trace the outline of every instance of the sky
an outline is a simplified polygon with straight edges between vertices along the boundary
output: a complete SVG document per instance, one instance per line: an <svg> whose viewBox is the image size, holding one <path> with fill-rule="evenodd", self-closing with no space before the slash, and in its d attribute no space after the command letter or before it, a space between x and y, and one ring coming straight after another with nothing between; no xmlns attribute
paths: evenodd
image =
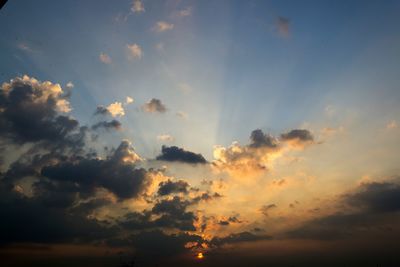
<svg viewBox="0 0 400 267"><path fill-rule="evenodd" d="M399 266L400 230L400 173L398 152L400 148L400 31L400 1L268 1L117 0L24 1L10 0L0 10L0 254L7 266L114 266L134 259L136 266L374 266Z"/></svg>

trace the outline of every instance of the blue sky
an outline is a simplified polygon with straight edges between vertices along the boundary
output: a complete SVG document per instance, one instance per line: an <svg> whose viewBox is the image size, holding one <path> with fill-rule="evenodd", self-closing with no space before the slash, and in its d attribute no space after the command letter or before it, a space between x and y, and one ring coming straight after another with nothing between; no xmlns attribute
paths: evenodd
<svg viewBox="0 0 400 267"><path fill-rule="evenodd" d="M64 84L70 81L76 86L73 92L74 115L87 121L94 106L123 99L130 94L139 104L153 97L160 98L170 109L170 114L161 122L154 118L156 124L164 123L164 131L181 135L175 130L181 123L170 115L181 110L191 115L184 127L194 128L202 134L210 134L208 146L213 142L227 144L234 140L246 140L249 129L262 128L277 132L319 117L328 104L362 109L386 102L385 109L399 102L398 83L398 50L399 38L396 34L399 23L397 12L400 4L396 1L308 1L303 2L283 1L219 1L215 2L169 1L163 3L145 2L145 12L138 14L130 12L130 1L68 1L62 2L44 1L39 5L33 2L9 1L0 18L2 30L1 42L2 58L0 68L3 81L24 73ZM143 120L132 109L126 118L126 133L151 143L151 138L158 134L147 117ZM142 48L143 57L135 62L127 60L125 45L136 42ZM174 24L174 30L158 33L151 29L158 20ZM277 25L278 16L289 19L289 31L286 37L280 34ZM102 64L98 56L103 52L112 57L112 65ZM194 89L185 95L178 90L179 84L187 84ZM177 11L191 9L190 17L178 17ZM182 145L190 146L188 138L181 136ZM163 43L164 51L160 52L154 48L159 43ZM204 153L211 153L202 147L193 147ZM143 153L154 149L145 144ZM385 111L374 110L380 116L385 116ZM18 48L21 44L26 45L29 50Z"/></svg>

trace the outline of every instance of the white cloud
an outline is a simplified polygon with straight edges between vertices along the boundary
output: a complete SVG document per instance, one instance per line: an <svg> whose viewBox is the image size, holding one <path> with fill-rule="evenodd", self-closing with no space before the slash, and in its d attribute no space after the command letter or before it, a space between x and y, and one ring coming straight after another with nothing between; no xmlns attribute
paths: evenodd
<svg viewBox="0 0 400 267"><path fill-rule="evenodd" d="M126 99L125 103L126 105L130 104L134 102L134 99L131 97L127 96Z"/></svg>
<svg viewBox="0 0 400 267"><path fill-rule="evenodd" d="M140 59L142 57L143 53L141 48L138 44L134 43L135 44L127 44L127 47L126 45L129 55L129 59Z"/></svg>
<svg viewBox="0 0 400 267"><path fill-rule="evenodd" d="M74 85L72 82L68 82L66 85L66 88L71 89L75 86Z"/></svg>
<svg viewBox="0 0 400 267"><path fill-rule="evenodd" d="M115 102L106 107L106 108L110 114L114 117L120 116L124 116L125 114L125 112L123 106L121 102Z"/></svg>
<svg viewBox="0 0 400 267"><path fill-rule="evenodd" d="M132 4L131 11L135 13L141 13L145 11L145 9L143 3L139 0L134 0Z"/></svg>
<svg viewBox="0 0 400 267"><path fill-rule="evenodd" d="M158 32L162 32L166 31L171 30L174 28L174 24L168 23L164 21L158 21L154 27L153 29Z"/></svg>
<svg viewBox="0 0 400 267"><path fill-rule="evenodd" d="M105 64L111 64L112 62L112 61L110 57L110 56L105 53L100 53L99 57L100 61L104 63Z"/></svg>
<svg viewBox="0 0 400 267"><path fill-rule="evenodd" d="M166 142L170 142L174 140L174 139L171 135L167 134L162 134L157 136L157 140Z"/></svg>

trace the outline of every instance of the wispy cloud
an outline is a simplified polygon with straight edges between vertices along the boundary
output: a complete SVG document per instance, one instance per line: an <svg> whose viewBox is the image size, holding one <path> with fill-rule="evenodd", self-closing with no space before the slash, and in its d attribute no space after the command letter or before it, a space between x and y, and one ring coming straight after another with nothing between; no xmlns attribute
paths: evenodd
<svg viewBox="0 0 400 267"><path fill-rule="evenodd" d="M154 31L159 32L164 32L170 30L172 30L174 28L174 24L163 21L158 21L153 28Z"/></svg>
<svg viewBox="0 0 400 267"><path fill-rule="evenodd" d="M290 35L290 20L287 18L279 16L276 21L276 24L277 30L280 36L284 38L288 38Z"/></svg>
<svg viewBox="0 0 400 267"><path fill-rule="evenodd" d="M126 49L127 47L128 53L128 58L132 60L135 59L141 59L143 55L142 49L141 48L138 44L134 43L135 44L127 44Z"/></svg>
<svg viewBox="0 0 400 267"><path fill-rule="evenodd" d="M183 9L178 12L178 16L180 17L184 17L191 16L192 14L193 7L192 9L192 7L188 7L184 9Z"/></svg>
<svg viewBox="0 0 400 267"><path fill-rule="evenodd" d="M134 13L140 13L145 12L145 9L142 1L138 0L134 0L132 4L131 11Z"/></svg>
<svg viewBox="0 0 400 267"><path fill-rule="evenodd" d="M112 62L111 57L107 54L102 52L101 54L100 52L99 59L100 61L105 64L111 64Z"/></svg>

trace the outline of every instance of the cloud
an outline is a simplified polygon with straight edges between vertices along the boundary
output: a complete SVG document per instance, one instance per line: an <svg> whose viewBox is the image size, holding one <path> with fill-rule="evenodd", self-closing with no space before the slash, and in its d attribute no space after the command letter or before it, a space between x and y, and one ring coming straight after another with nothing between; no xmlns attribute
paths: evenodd
<svg viewBox="0 0 400 267"><path fill-rule="evenodd" d="M187 113L180 111L176 113L177 116L183 119L188 119L188 117L189 117Z"/></svg>
<svg viewBox="0 0 400 267"><path fill-rule="evenodd" d="M128 53L128 58L131 60L137 59L141 59L143 55L143 53L141 47L137 44L133 43L135 44L127 44L126 46Z"/></svg>
<svg viewBox="0 0 400 267"><path fill-rule="evenodd" d="M170 30L172 30L174 28L174 24L168 23L164 21L158 21L153 28L154 31L159 32L164 32Z"/></svg>
<svg viewBox="0 0 400 267"><path fill-rule="evenodd" d="M107 54L102 52L101 54L100 52L99 59L100 61L105 64L111 64L112 62L111 57Z"/></svg>
<svg viewBox="0 0 400 267"><path fill-rule="evenodd" d="M19 49L27 52L31 52L33 51L32 48L25 43L19 43L17 46Z"/></svg>
<svg viewBox="0 0 400 267"><path fill-rule="evenodd" d="M394 120L391 121L386 124L386 129L396 129L398 126L396 121Z"/></svg>
<svg viewBox="0 0 400 267"><path fill-rule="evenodd" d="M174 139L171 135L167 134L161 134L163 135L158 135L157 138L157 140L166 142L170 142L174 140Z"/></svg>
<svg viewBox="0 0 400 267"><path fill-rule="evenodd" d="M271 240L272 238L271 236L265 235L256 235L250 232L244 232L234 233L224 237L215 237L210 241L210 245L213 247L219 247L226 244L231 244L243 242L247 242L265 240Z"/></svg>
<svg viewBox="0 0 400 267"><path fill-rule="evenodd" d="M181 148L174 146L169 147L167 146L162 146L161 154L155 158L158 160L174 162L178 162L194 164L204 164L208 162L205 159L201 154L197 154L190 151L187 151Z"/></svg>
<svg viewBox="0 0 400 267"><path fill-rule="evenodd" d="M283 145L285 143L289 144L289 148L302 148L307 145L312 143L313 137L309 131L296 129L281 135L279 139L265 133L259 129L255 129L250 136L250 144L243 146L237 142L233 142L231 146L227 147L219 146L215 146L213 151L214 161L211 163L216 170L226 172L235 177L257 176L267 171L275 159L282 156L282 155L286 150Z"/></svg>
<svg viewBox="0 0 400 267"><path fill-rule="evenodd" d="M134 13L140 13L145 12L145 9L142 1L138 0L134 0L132 5L131 10Z"/></svg>
<svg viewBox="0 0 400 267"><path fill-rule="evenodd" d="M149 102L145 103L142 108L143 108L144 111L150 113L165 113L167 110L166 106L158 99L152 98Z"/></svg>
<svg viewBox="0 0 400 267"><path fill-rule="evenodd" d="M277 30L280 36L286 38L290 36L290 20L286 18L282 17L279 16L276 21L276 24Z"/></svg>
<svg viewBox="0 0 400 267"><path fill-rule="evenodd" d="M393 212L400 211L400 184L392 182L372 182L361 184L355 192L348 194L344 196L345 202L350 205L358 208L372 212Z"/></svg>
<svg viewBox="0 0 400 267"><path fill-rule="evenodd" d="M200 236L192 234L185 233L173 234L167 234L159 230L149 231L141 232L132 236L129 240L132 240L132 245L137 249L138 253L146 263L158 265L159 262L162 265L166 265L168 260L172 257L176 257L180 255L184 255L193 254L184 246L189 243L193 244L200 244L203 240Z"/></svg>
<svg viewBox="0 0 400 267"><path fill-rule="evenodd" d="M310 131L309 131L305 129L295 129L285 133L281 134L280 137L282 141L286 142L292 146L295 147L299 147L301 148L305 146L314 142L314 138Z"/></svg>
<svg viewBox="0 0 400 267"><path fill-rule="evenodd" d="M110 113L112 117L116 117L118 116L120 117L125 115L125 111L121 102L115 102L106 107L106 110Z"/></svg>
<svg viewBox="0 0 400 267"><path fill-rule="evenodd" d="M174 193L188 193L189 184L185 181L183 180L179 180L175 182L174 181L168 180L169 181L161 182L159 185L158 195L168 195Z"/></svg>
<svg viewBox="0 0 400 267"><path fill-rule="evenodd" d="M186 94L192 92L193 90L193 89L189 84L185 83L182 83L178 84L178 87L180 91Z"/></svg>
<svg viewBox="0 0 400 267"><path fill-rule="evenodd" d="M116 130L120 130L121 128L121 124L120 122L116 120L113 120L109 122L105 121L99 122L95 124L91 127L93 130L97 130L102 128L106 130L114 129Z"/></svg>
<svg viewBox="0 0 400 267"><path fill-rule="evenodd" d="M263 133L263 131L259 129L253 130L250 136L250 147L256 148L265 147L275 148L277 147L277 143L275 139L271 136Z"/></svg>
<svg viewBox="0 0 400 267"><path fill-rule="evenodd" d="M287 236L291 238L316 239L319 240L332 240L354 238L358 237L367 239L381 235L386 231L394 232L400 230L395 222L400 218L398 213L400 210L400 185L397 177L397 180L385 182L373 182L361 184L354 190L339 197L336 201L340 208L340 210L332 214L324 215L318 218L307 221L302 225L288 232Z"/></svg>
<svg viewBox="0 0 400 267"><path fill-rule="evenodd" d="M193 212L185 210L191 205L191 202L187 200L182 200L179 196L175 196L171 199L164 199L156 203L152 209L152 213L158 215L162 216L155 220L155 222L158 226L171 228L175 228L186 231L195 231L196 229L193 223L197 219Z"/></svg>
<svg viewBox="0 0 400 267"><path fill-rule="evenodd" d="M52 181L61 182L71 182L79 185L81 192L93 193L97 188L104 188L115 194L118 198L123 199L137 197L146 185L147 173L144 169L136 169L132 164L140 159L133 150L133 149L125 140L111 156L104 160L87 158L74 162L64 162L51 166L47 166L42 169L41 174Z"/></svg>
<svg viewBox="0 0 400 267"><path fill-rule="evenodd" d="M126 99L125 103L126 105L130 104L134 102L134 99L131 97L127 96Z"/></svg>
<svg viewBox="0 0 400 267"><path fill-rule="evenodd" d="M180 17L184 17L191 16L192 14L193 9L192 7L188 7L184 9L183 9L178 12L178 16Z"/></svg>
<svg viewBox="0 0 400 267"><path fill-rule="evenodd" d="M72 136L73 133L79 131L79 122L72 118L61 114L69 112L71 109L68 97L62 89L59 84L55 84L48 81L42 82L26 76L14 78L8 83L3 83L0 90L0 137L20 144L31 142L45 141L62 143Z"/></svg>
<svg viewBox="0 0 400 267"><path fill-rule="evenodd" d="M260 210L264 215L268 217L269 216L269 212L272 208L273 209L277 208L277 205L275 204L271 204L267 205L262 206L262 208Z"/></svg>
<svg viewBox="0 0 400 267"><path fill-rule="evenodd" d="M68 82L66 85L66 88L70 89L74 88L74 84L72 82Z"/></svg>

